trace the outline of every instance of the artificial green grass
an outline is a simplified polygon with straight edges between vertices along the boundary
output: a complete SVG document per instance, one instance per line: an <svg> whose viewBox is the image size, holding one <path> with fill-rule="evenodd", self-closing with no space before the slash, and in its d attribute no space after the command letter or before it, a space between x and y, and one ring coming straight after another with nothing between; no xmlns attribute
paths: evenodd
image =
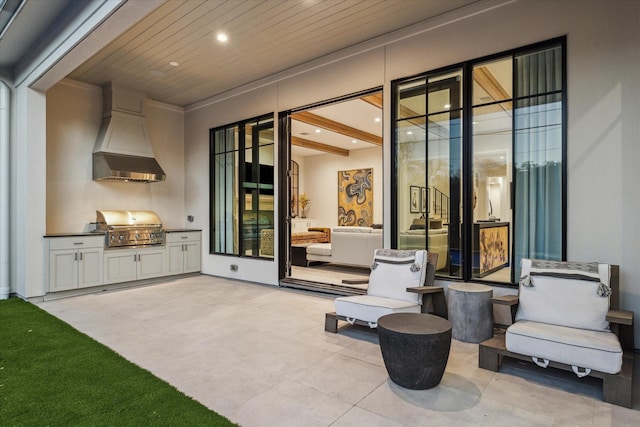
<svg viewBox="0 0 640 427"><path fill-rule="evenodd" d="M123 358L113 351L30 303L14 298L0 302L0 425L7 426L178 426L234 426L230 421L183 394L172 386Z"/></svg>

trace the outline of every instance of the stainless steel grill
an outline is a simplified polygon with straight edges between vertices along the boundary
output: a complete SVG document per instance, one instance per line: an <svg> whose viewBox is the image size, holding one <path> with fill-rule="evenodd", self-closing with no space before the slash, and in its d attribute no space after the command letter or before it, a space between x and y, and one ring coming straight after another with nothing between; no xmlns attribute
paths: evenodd
<svg viewBox="0 0 640 427"><path fill-rule="evenodd" d="M164 243L164 232L162 228L162 223L158 215L152 211L107 210L98 210L96 213L96 231L106 233L105 246L110 248L123 247L139 247L161 245Z"/></svg>

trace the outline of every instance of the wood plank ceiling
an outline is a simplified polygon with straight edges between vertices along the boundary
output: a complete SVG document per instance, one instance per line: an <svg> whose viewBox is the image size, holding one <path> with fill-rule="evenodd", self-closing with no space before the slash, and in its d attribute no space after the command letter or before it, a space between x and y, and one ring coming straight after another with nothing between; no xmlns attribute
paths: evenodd
<svg viewBox="0 0 640 427"><path fill-rule="evenodd" d="M99 85L112 81L146 92L150 98L175 105L185 106L387 33L474 3L479 0L188 0L171 0L164 3L153 12L71 73L68 77L78 81ZM225 44L216 39L219 32L227 33L229 39ZM180 66L171 66L172 61Z"/></svg>

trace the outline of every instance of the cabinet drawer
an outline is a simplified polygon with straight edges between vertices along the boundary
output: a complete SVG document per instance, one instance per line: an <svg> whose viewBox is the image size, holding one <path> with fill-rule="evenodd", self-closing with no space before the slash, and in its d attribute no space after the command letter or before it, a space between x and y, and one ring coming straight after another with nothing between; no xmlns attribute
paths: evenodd
<svg viewBox="0 0 640 427"><path fill-rule="evenodd" d="M88 247L104 247L105 237L101 234L94 236L61 237L48 238L49 242L49 250L68 249L80 249Z"/></svg>
<svg viewBox="0 0 640 427"><path fill-rule="evenodd" d="M197 241L201 240L201 231L195 231L193 232L176 232L166 233L165 237L165 241L168 243L184 241Z"/></svg>

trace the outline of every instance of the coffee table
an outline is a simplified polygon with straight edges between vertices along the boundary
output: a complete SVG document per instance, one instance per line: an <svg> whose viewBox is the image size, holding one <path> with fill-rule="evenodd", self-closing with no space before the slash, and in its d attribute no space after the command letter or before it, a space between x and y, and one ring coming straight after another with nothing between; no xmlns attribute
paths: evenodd
<svg viewBox="0 0 640 427"><path fill-rule="evenodd" d="M447 364L451 341L451 323L446 319L433 315L422 313L394 313L379 318L377 327L381 351L387 372L394 383L406 388L419 390L432 388L440 383Z"/></svg>

